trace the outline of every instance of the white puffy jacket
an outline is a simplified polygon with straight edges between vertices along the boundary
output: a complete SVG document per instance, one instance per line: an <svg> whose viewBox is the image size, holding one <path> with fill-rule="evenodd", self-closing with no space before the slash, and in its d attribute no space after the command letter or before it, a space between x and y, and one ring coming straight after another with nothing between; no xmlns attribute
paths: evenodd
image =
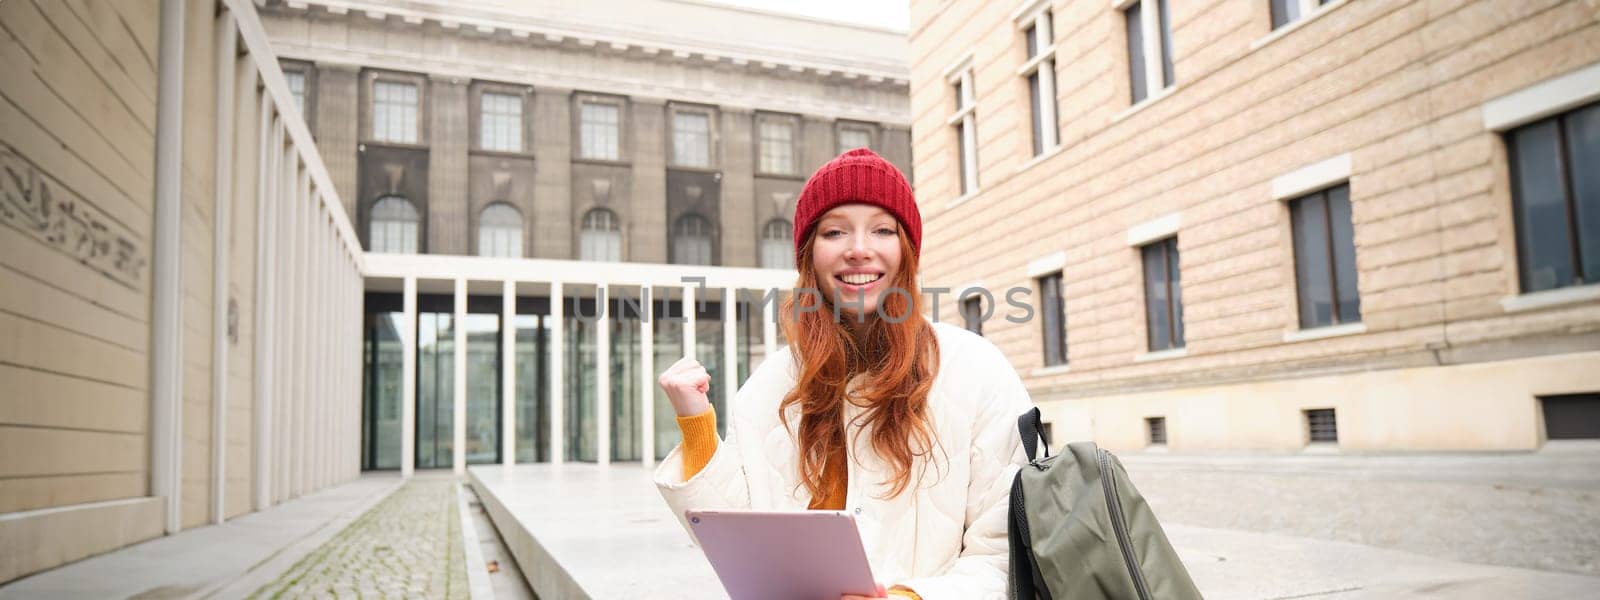
<svg viewBox="0 0 1600 600"><path fill-rule="evenodd" d="M1000 351L982 337L950 324L933 324L940 347L940 366L928 399L932 429L937 440L932 459L914 464L913 485L919 469L926 473L920 486L885 500L891 468L870 451L870 433L847 428L848 481L846 511L854 512L874 576L884 584L908 586L926 600L1003 600L1007 594L1007 516L1010 485L1017 468L1026 463L1017 431L1017 417L1033 405L1018 375ZM681 522L687 509L804 510L811 496L799 479L796 433L779 419L778 406L797 379L789 348L776 352L755 371L730 403L726 437L704 469L685 482L682 477L681 446L673 450L654 473L659 490ZM864 409L847 402L844 417L847 424ZM798 410L794 409L789 426L799 428Z"/></svg>

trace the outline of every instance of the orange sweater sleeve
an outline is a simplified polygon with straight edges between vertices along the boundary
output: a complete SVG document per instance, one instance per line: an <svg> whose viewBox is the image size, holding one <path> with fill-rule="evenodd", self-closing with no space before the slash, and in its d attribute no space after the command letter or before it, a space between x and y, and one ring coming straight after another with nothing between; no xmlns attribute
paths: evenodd
<svg viewBox="0 0 1600 600"><path fill-rule="evenodd" d="M718 447L720 440L717 434L715 410L707 410L700 414L688 417L677 417L676 420L682 434L682 457L683 479L688 480L697 475L711 459Z"/></svg>

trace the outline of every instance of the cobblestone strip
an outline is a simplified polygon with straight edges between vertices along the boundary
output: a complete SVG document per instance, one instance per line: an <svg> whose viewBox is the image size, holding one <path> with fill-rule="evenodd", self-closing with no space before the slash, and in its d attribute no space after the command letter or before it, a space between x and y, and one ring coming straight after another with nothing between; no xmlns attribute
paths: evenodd
<svg viewBox="0 0 1600 600"><path fill-rule="evenodd" d="M470 597L454 477L423 475L413 479L341 531L336 537L306 556L277 580L256 591L250 598L432 598L466 600Z"/></svg>

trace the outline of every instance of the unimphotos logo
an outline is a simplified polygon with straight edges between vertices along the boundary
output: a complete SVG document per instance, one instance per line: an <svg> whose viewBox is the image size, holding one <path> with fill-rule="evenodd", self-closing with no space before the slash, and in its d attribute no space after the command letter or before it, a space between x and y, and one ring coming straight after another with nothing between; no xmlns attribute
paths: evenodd
<svg viewBox="0 0 1600 600"><path fill-rule="evenodd" d="M735 301L749 306L750 314L777 322L785 318L793 320L804 314L820 312L827 306L836 322L852 318L864 323L869 312L891 323L899 323L909 318L908 313L890 314L885 309L886 300L892 296L900 296L909 306L913 291L893 286L885 289L873 311L865 311L864 297L852 301L841 298L836 288L831 299L827 299L822 290L802 286L787 291L797 297L804 295L813 298L810 302L796 301L792 313L781 314L783 288L770 288L763 290L738 288ZM575 294L568 297L575 309L571 311L576 318L586 323L593 323L606 315L607 307L614 303L620 313L636 317L647 323L653 318L668 322L684 322L689 318L681 308L676 316L666 308L653 316L651 288L646 287L636 296L625 290L610 291L606 286L597 290L589 315L582 307L589 303ZM1003 293L1006 304L1013 309L1002 317L1008 322L1020 324L1030 322L1036 313L1028 300L1033 290L1026 287L1011 287ZM977 316L980 323L994 318L997 304L995 294L989 288L974 286L959 291L954 298L958 305L974 298L980 298L981 313ZM946 287L921 287L917 292L928 299L933 322L939 322L940 297L947 297L956 291ZM711 300L706 299L707 278L686 276L679 279L684 283L695 284L699 290L695 294L695 314L706 311ZM663 293L657 300L665 302L671 300L670 293Z"/></svg>

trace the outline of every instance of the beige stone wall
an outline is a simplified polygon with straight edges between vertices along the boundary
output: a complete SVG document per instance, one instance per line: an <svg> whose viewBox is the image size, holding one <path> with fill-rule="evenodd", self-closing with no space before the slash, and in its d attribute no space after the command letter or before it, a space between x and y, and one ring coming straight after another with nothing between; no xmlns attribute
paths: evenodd
<svg viewBox="0 0 1600 600"><path fill-rule="evenodd" d="M0 582L160 535L166 530L166 490L152 490L152 438L153 306L154 291L160 2L0 2L0 79L6 82L0 102L0 345ZM280 190L271 199L262 198L262 84L256 64L277 65L276 56L250 54L241 40L238 58L218 49L218 15L231 5L213 0L184 2L181 186L180 281L181 399L176 417L178 529L201 526L256 509L256 384L270 374L256 373L259 206L322 206L305 224L324 261L279 276L280 291L336 299L326 310L273 314L295 326L274 328L277 337L306 339L359 321L359 277L353 261L335 251L344 240L333 219L343 208ZM278 431L302 434L306 444L276 447L268 463L277 472L297 468L297 486L273 497L287 499L356 477L356 447L334 428L357 428L358 378L327 368L297 374L307 385L297 423L275 422ZM314 351L328 363L358 364L359 329L345 326L338 335L317 336ZM232 143L218 151L219 60L234 61L232 116ZM227 238L226 330L215 330L216 236ZM214 433L218 341L227 355L223 438ZM218 161L231 166L231 186L217 189ZM279 230L265 251L280 253L286 231ZM252 18L244 18L262 44L266 38ZM223 205L230 207L222 225L214 220ZM278 403L290 398L280 386Z"/></svg>
<svg viewBox="0 0 1600 600"><path fill-rule="evenodd" d="M1199 387L1445 364L1514 359L1600 348L1600 302L1590 301L1533 311L1507 312L1500 300L1518 293L1507 162L1500 134L1484 129L1484 102L1600 62L1600 28L1592 2L1374 1L1338 3L1300 26L1272 37L1266 1L1170 2L1176 87L1167 95L1131 108L1124 17L1106 1L1053 0L1061 149L1039 160L1032 157L1027 84L1017 71L1025 59L1024 39L1012 16L1019 3L913 1L912 95L915 184L927 224L924 285L953 287L976 281L989 288L1033 287L1027 264L1063 251L1069 369L1042 370L1040 323L987 322L984 333L1008 354L1039 402L1071 399L1113 403L1128 393L1179 393ZM1350 186L1364 333L1319 340L1285 341L1298 328L1288 207L1270 193L1273 178L1348 152L1351 158ZM1170 360L1136 361L1146 351L1141 265L1126 233L1135 225L1177 214L1188 355ZM946 121L956 108L944 70L969 55L975 77L980 194L959 204L956 134ZM1462 436L1452 444L1403 428L1384 438L1383 447L1525 447L1524 438ZM1480 408L1524 418L1528 403L1508 397ZM1096 421L1093 435L1114 440L1125 423ZM1249 431L1233 432L1237 446L1255 446ZM1168 418L1175 440L1190 425ZM954 303L943 304L941 318L956 320Z"/></svg>
<svg viewBox="0 0 1600 600"><path fill-rule="evenodd" d="M97 508L0 523L0 581L161 533L161 519L122 520L131 516L159 516L159 504L141 499L148 494L151 271L156 96L157 3L0 2L0 22L9 34L0 39L0 80L7 82L0 103L0 157L6 177L0 183L0 390L0 516L76 504Z"/></svg>

